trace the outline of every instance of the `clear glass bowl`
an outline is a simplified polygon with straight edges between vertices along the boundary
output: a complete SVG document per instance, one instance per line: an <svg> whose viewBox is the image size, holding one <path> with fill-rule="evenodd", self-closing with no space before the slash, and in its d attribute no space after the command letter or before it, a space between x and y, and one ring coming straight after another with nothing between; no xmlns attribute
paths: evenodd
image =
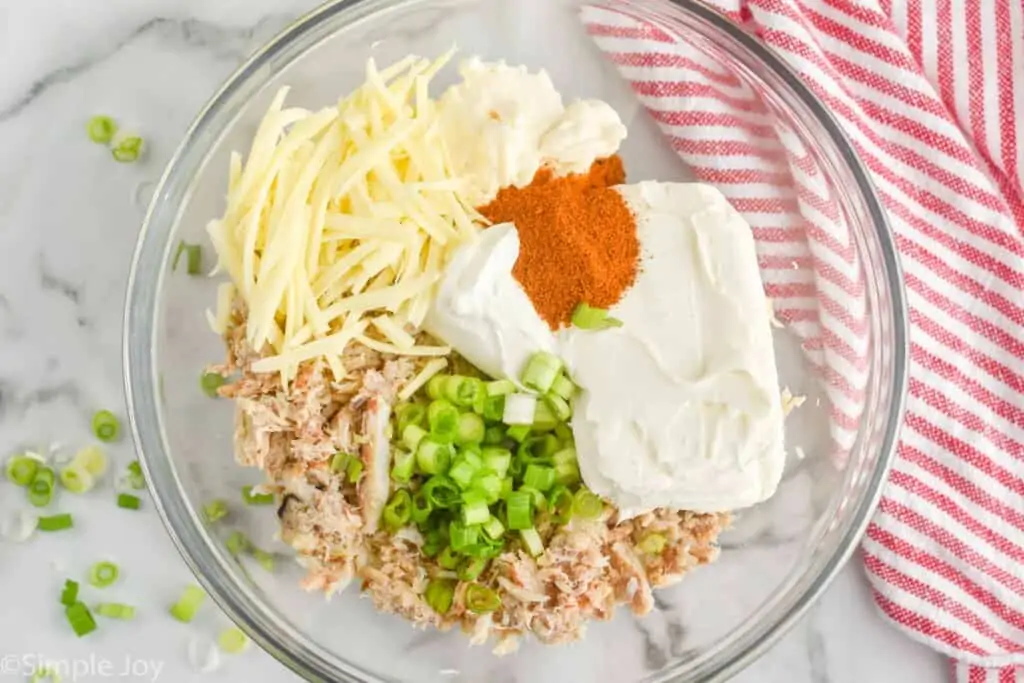
<svg viewBox="0 0 1024 683"><path fill-rule="evenodd" d="M906 320L898 264L886 220L860 162L831 116L780 60L754 38L697 2L626 0L587 4L574 0L340 0L299 20L241 68L198 116L164 175L141 234L132 270L125 316L125 375L134 435L157 506L182 554L219 606L277 659L307 678L328 680L503 681L614 681L721 680L739 671L766 648L806 609L849 557L873 510L894 449L906 378ZM383 64L412 52L431 57L457 43L462 53L546 68L565 97L598 97L614 105L631 131L622 151L631 179L683 180L693 175L683 156L727 167L736 145L677 146L679 155L623 76L639 77L626 56L614 63L598 48L632 35L670 57L657 77L712 79L711 90L694 89L676 105L683 112L709 106L701 92L729 91L746 99L732 122L749 121L769 169L785 164L816 188L817 205L795 187L778 188L788 205L813 214L827 235L807 233L807 244L841 243L847 298L832 296L829 260L812 248L792 265L810 303L790 298L779 307L806 305L813 313L782 312L793 323L777 333L777 354L783 382L809 399L786 423L791 462L776 497L737 516L735 527L722 538L721 560L658 594L656 611L639 621L622 609L612 622L593 624L583 642L557 648L528 643L516 654L499 660L486 648L469 648L461 634L418 632L397 617L380 615L353 589L330 602L296 587L302 571L286 561L274 575L238 564L223 548L223 529L206 526L198 510L212 498L238 501L240 485L259 482L259 473L238 468L232 458L232 405L204 397L197 383L202 366L223 357L222 343L207 329L203 311L214 304L215 281L171 272L169 264L178 239L204 242L204 225L223 209L229 151L245 149L272 94L284 83L292 87L290 102L322 107L360 83L368 56ZM861 311L864 320L852 362L819 330L833 317ZM231 522L269 549L277 526L274 509L236 507ZM779 260L778 231L747 203L765 266ZM720 118L659 118L683 139L723 125ZM859 369L854 406L837 376L849 371L851 362ZM594 13L629 29L594 33L585 26ZM837 425L835 408L854 416ZM789 230L806 229L797 216ZM722 187L731 197L745 188Z"/></svg>

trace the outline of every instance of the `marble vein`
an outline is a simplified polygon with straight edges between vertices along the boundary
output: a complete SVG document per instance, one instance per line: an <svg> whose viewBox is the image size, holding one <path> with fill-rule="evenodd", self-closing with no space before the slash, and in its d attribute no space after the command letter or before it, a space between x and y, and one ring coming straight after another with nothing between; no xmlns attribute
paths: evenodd
<svg viewBox="0 0 1024 683"><path fill-rule="evenodd" d="M253 24L240 27L227 26L193 18L156 17L134 27L113 42L104 50L84 55L77 61L52 70L35 81L26 92L0 111L0 124L13 118L29 107L41 96L54 87L68 82L99 65L142 38L151 36L175 46L205 49L218 59L238 63L248 56L255 46L263 42L268 36L295 17L291 14L272 14L260 18Z"/></svg>

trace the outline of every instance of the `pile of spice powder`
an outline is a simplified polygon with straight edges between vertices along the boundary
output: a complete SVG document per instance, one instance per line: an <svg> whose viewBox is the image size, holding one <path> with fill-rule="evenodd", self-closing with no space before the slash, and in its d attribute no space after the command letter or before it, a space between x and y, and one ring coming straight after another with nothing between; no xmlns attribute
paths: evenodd
<svg viewBox="0 0 1024 683"><path fill-rule="evenodd" d="M635 218L619 193L609 188L624 182L625 174L620 157L614 156L594 162L588 173L555 178L549 170L540 170L529 186L504 188L490 204L478 209L492 224L514 222L522 246L512 274L523 287L540 316L555 330L568 324L577 305L583 302L602 309L614 305L634 282L639 264L639 248Z"/></svg>

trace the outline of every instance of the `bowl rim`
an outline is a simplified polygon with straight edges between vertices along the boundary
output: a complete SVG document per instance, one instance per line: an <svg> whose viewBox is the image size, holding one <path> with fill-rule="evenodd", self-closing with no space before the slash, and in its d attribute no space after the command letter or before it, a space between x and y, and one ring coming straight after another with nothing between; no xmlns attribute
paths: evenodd
<svg viewBox="0 0 1024 683"><path fill-rule="evenodd" d="M207 121L240 86L250 80L267 62L320 23L358 6L374 5L382 0L329 0L288 24L242 64L223 83L197 113L160 177L140 230L127 281L122 336L122 359L126 407L133 439L156 510L184 562L222 610L276 660L307 680L330 680L339 674L320 653L302 644L297 648L290 628L283 633L279 624L270 627L243 606L251 600L244 592L210 578L200 565L213 566L226 575L231 571L223 555L214 551L211 539L196 512L184 502L160 494L184 491L172 465L170 482L153 477L145 446L156 446L164 455L161 420L141 427L139 396L154 395L157 383L152 340L146 335L155 321L155 312L139 307L145 297L139 279L146 259L145 247L160 200L182 160ZM786 612L729 660L707 673L706 682L729 679L763 655L807 612L853 554L878 504L893 461L904 413L908 379L908 316L902 272L893 232L869 173L837 120L790 66L773 49L700 0L663 0L689 13L731 38L782 80L827 133L853 180L877 236L891 303L892 365L889 385L890 413L880 436L878 457L847 530L836 550ZM372 674L346 663L343 677L354 682L379 680ZM683 681L678 672L672 669L654 676L661 681ZM135 333L141 321L145 325L141 345ZM149 412L159 415L154 402ZM181 525L180 519L187 519L192 523Z"/></svg>

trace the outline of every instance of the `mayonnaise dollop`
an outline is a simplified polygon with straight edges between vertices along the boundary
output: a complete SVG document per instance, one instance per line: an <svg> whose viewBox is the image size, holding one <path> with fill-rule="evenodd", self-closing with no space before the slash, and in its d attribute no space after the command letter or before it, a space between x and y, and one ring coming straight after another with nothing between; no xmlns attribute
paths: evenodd
<svg viewBox="0 0 1024 683"><path fill-rule="evenodd" d="M560 353L582 391L575 405L573 428L582 475L589 488L615 502L623 519L658 507L711 512L747 507L767 499L775 492L784 466L783 420L770 327L750 228L719 191L707 185L647 182L618 188L636 216L642 255L638 279L610 313L624 323L620 328L592 332L571 328L560 333Z"/></svg>
<svg viewBox="0 0 1024 683"><path fill-rule="evenodd" d="M486 63L474 57L460 65L461 81L445 91L438 103L441 134L453 169L467 184L464 191L469 203L480 206L490 202L502 187L528 185L541 167L550 168L557 176L587 171L594 160L615 154L627 131L615 110L606 103L596 100L579 100L566 107L545 70L532 74L523 66L508 66L504 62Z"/></svg>
<svg viewBox="0 0 1024 683"><path fill-rule="evenodd" d="M539 317L527 295L511 272L518 257L520 244L517 232L511 222L493 226L483 231L473 240L457 248L447 266L436 296L424 322L424 329L454 348L475 366L494 377L518 378L531 355L541 350L557 353L555 336L545 322Z"/></svg>

